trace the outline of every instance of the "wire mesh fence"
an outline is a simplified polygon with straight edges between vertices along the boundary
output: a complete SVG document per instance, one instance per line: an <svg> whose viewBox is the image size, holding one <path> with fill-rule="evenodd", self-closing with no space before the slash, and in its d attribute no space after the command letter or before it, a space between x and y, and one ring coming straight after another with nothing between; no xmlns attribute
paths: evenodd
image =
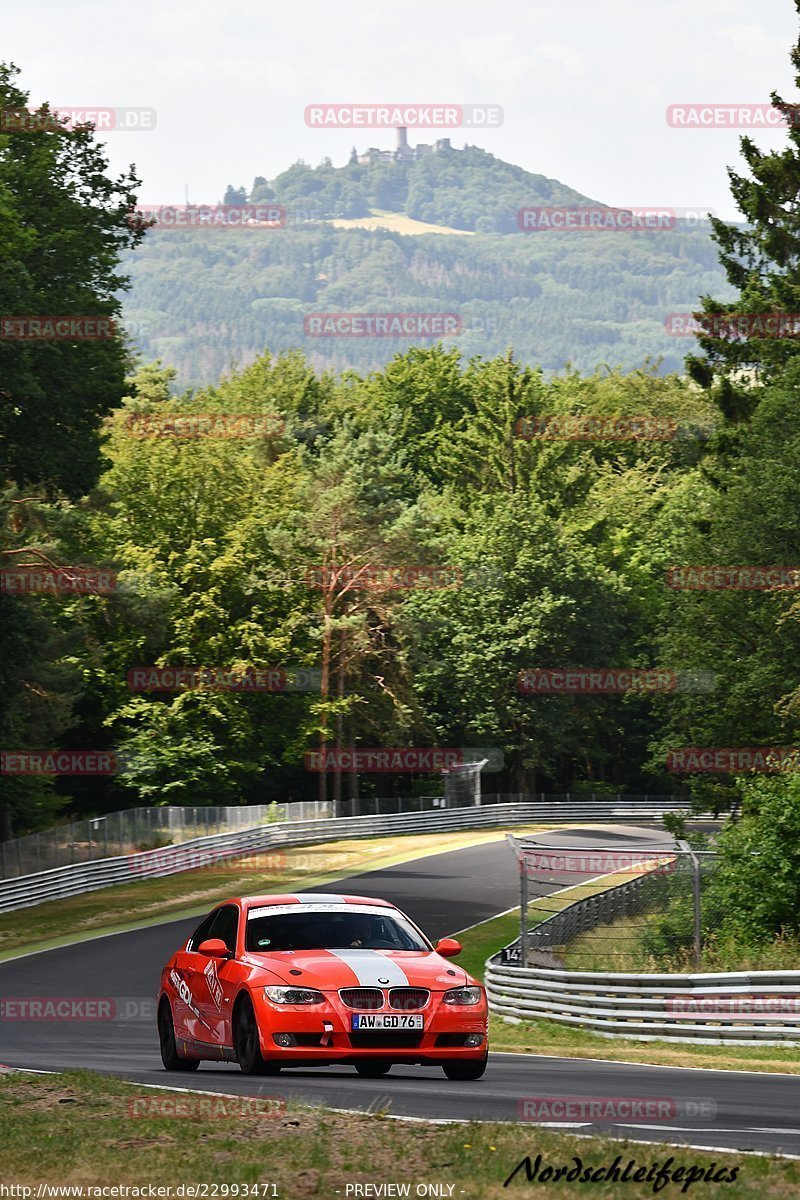
<svg viewBox="0 0 800 1200"><path fill-rule="evenodd" d="M623 971L689 970L699 964L704 939L717 926L720 915L711 882L717 861L713 851L692 849L684 842L661 841L653 845L583 847L523 842L508 836L518 857L520 876L520 939L506 951L506 961L532 966L586 970Z"/></svg>
<svg viewBox="0 0 800 1200"><path fill-rule="evenodd" d="M0 878L9 879L59 867L175 845L194 838L232 832L280 821L317 819L331 816L331 805L315 802L238 806L170 806L149 808L139 807L55 826L49 829L0 843Z"/></svg>

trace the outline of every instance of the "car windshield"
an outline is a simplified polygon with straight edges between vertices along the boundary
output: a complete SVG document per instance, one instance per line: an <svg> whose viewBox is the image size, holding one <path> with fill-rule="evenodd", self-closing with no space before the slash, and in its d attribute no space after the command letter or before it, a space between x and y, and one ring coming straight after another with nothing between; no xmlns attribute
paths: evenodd
<svg viewBox="0 0 800 1200"><path fill-rule="evenodd" d="M320 949L384 949L398 951L427 951L431 948L399 914L379 914L354 911L310 911L304 906L297 905L298 911L271 914L263 908L248 916L245 948L250 952L271 953L281 951L300 951Z"/></svg>

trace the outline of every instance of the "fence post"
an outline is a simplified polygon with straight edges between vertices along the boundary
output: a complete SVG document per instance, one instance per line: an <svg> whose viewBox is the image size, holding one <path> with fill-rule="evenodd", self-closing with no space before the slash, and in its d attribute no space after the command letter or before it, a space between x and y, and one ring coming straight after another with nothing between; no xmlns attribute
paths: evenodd
<svg viewBox="0 0 800 1200"><path fill-rule="evenodd" d="M520 890L521 894L520 913L520 939L521 963L523 968L528 968L528 884L526 863L523 852L523 856L520 861L521 879Z"/></svg>
<svg viewBox="0 0 800 1200"><path fill-rule="evenodd" d="M701 921L701 913L700 909L701 895L700 863L696 855L692 853L691 857L693 873L693 898L694 920L694 963L696 971L700 968L702 944Z"/></svg>

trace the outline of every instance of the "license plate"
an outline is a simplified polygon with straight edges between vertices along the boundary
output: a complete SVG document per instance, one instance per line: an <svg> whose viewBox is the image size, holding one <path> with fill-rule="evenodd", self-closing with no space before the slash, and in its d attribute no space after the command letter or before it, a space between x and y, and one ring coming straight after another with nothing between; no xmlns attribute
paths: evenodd
<svg viewBox="0 0 800 1200"><path fill-rule="evenodd" d="M424 1028L423 1015L377 1014L353 1014L351 1020L351 1031L378 1030L420 1030Z"/></svg>

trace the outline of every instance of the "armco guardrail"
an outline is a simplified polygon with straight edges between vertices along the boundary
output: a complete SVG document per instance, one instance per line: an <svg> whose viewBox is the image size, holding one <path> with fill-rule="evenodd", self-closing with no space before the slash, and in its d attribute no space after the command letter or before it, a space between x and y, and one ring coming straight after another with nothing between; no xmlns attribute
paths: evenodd
<svg viewBox="0 0 800 1200"><path fill-rule="evenodd" d="M800 1045L800 971L762 971L719 974L638 974L587 972L519 967L500 963L498 955L487 962L485 979L491 1011L510 1021L546 1019L594 1031L604 1036L705 1044L734 1043L746 1045Z"/></svg>
<svg viewBox="0 0 800 1200"><path fill-rule="evenodd" d="M278 848L307 845L330 840L521 824L621 821L659 819L666 813L687 808L689 801L668 797L629 801L623 796L610 801L605 797L554 803L531 800L506 803L495 802L461 808L434 808L423 812L274 823L240 831L187 840L177 846L70 865L0 881L0 912L9 911L138 879L147 876L174 874L200 865L204 854L209 862L213 856L251 854ZM148 854L152 863L162 863L163 869L145 870Z"/></svg>
<svg viewBox="0 0 800 1200"><path fill-rule="evenodd" d="M678 1042L800 1045L800 971L767 971L716 973L637 973L566 970L551 948L566 946L581 933L626 916L633 907L656 898L665 876L671 873L681 855L698 858L684 843L676 843L674 850L658 847L647 852L665 859L655 867L630 880L576 900L526 932L526 966L519 938L486 961L485 979L490 1010L508 1021L544 1019L591 1030L604 1036ZM538 841L530 844L546 861L548 855L590 857L611 851L542 847ZM631 858L646 851L629 851Z"/></svg>
<svg viewBox="0 0 800 1200"><path fill-rule="evenodd" d="M294 801L286 803L232 806L181 806L139 807L66 823L0 843L0 879L11 879L74 864L91 862L132 853L148 842L157 845L165 839L170 844L241 830L275 822L317 819L334 815L332 802ZM480 803L537 803L546 811L564 813L564 819L582 819L590 802L599 819L606 819L600 814L625 811L658 817L664 812L684 808L689 803L685 797L601 795L563 796L512 794L484 795ZM474 796L454 804L444 796L407 797L365 797L340 802L340 816L374 816L472 805Z"/></svg>

